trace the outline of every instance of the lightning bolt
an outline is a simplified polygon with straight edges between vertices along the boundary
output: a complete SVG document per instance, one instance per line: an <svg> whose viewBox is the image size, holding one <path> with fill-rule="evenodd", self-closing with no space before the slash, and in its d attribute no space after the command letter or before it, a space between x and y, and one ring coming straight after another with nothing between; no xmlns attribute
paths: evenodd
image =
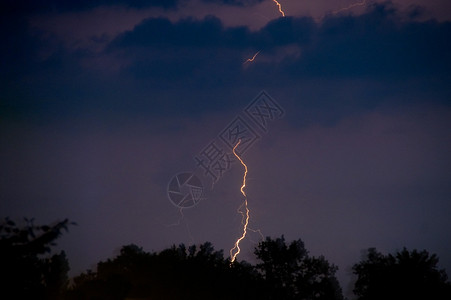
<svg viewBox="0 0 451 300"><path fill-rule="evenodd" d="M194 244L194 239L192 235L190 227L188 223L185 219L185 216L183 212L183 208L181 206L178 211L179 215L180 215L177 221L174 223L166 225L166 227L173 227L182 225L182 221L185 224L186 230L190 239L191 243Z"/></svg>
<svg viewBox="0 0 451 300"><path fill-rule="evenodd" d="M244 190L246 186L246 178L248 170L247 166L241 158L236 152L236 148L238 147L241 142L241 138L233 149L233 153L244 167L245 171L243 177L243 182L241 187L240 190L245 199L243 204L242 204L238 210L242 215L243 217L242 224L243 222L243 233L240 238L237 239L234 246L230 251L231 263L235 262L236 257L240 252L241 250L239 246L240 242L246 237L249 221L249 213L250 211L248 207L248 203L246 194ZM244 205L245 211L245 213L241 211L241 209Z"/></svg>
<svg viewBox="0 0 451 300"><path fill-rule="evenodd" d="M332 10L332 14L336 14L340 12L348 10L358 6L361 6L366 5L366 0L363 0L363 1L355 3L352 4L346 7L333 11Z"/></svg>
<svg viewBox="0 0 451 300"><path fill-rule="evenodd" d="M182 222L183 220L184 222L184 217L185 217L183 212L183 208L180 207L178 210L178 212L180 215L176 222L171 224L165 225L168 227L179 226Z"/></svg>
<svg viewBox="0 0 451 300"><path fill-rule="evenodd" d="M261 52L259 51L255 53L252 58L248 58L243 64L245 64L249 62L253 62L258 54Z"/></svg>
<svg viewBox="0 0 451 300"><path fill-rule="evenodd" d="M277 0L273 0L273 1L278 7L279 12L281 13L284 18L285 16L285 14L283 10L282 9L281 5Z"/></svg>

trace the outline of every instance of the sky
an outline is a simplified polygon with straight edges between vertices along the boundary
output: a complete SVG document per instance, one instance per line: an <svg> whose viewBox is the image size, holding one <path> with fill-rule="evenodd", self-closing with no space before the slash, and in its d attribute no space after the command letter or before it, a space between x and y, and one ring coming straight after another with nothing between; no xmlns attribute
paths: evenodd
<svg viewBox="0 0 451 300"><path fill-rule="evenodd" d="M225 256L242 232L241 215L236 211L244 201L240 189L245 168L234 158L231 147L241 138L246 141L237 149L248 168L246 188L252 230L243 242L238 260L253 261L252 250L262 236L302 239L311 255L322 255L340 268L337 274L347 296L352 289L351 266L362 258L362 251L372 246L387 254L403 248L425 250L440 256L439 266L451 273L451 112L451 4L445 0L412 0L374 1L279 0L283 15L273 0L226 0L56 1L7 0L0 3L0 216L18 219L34 217L38 225L68 218L78 224L60 238L57 248L66 250L71 266L71 277L94 267L97 262L115 256L122 245L134 243L149 251L160 251L174 244L212 242L216 249L224 249ZM181 209L174 204L174 176L183 173L193 174L204 193ZM213 146L221 151L224 169L213 182L206 158ZM185 184L180 193L191 193L194 187ZM245 133L233 135L233 128Z"/></svg>

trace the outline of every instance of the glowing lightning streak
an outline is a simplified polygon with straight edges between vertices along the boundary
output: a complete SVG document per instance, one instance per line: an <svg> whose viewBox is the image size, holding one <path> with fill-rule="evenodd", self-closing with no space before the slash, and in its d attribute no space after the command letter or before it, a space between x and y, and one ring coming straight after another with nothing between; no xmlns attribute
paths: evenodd
<svg viewBox="0 0 451 300"><path fill-rule="evenodd" d="M261 52L259 51L255 53L252 58L248 58L243 64L245 64L249 62L253 62L258 54Z"/></svg>
<svg viewBox="0 0 451 300"><path fill-rule="evenodd" d="M192 244L194 244L194 239L191 232L188 222L186 222L184 212L183 214L183 209L181 206L178 211L180 215L180 216L176 222L171 224L165 225L168 227L178 226L182 224L182 222L185 223L185 226L190 239Z"/></svg>
<svg viewBox="0 0 451 300"><path fill-rule="evenodd" d="M279 12L283 15L281 16L285 17L285 14L282 9L281 5L277 0L273 0L273 2L278 6Z"/></svg>
<svg viewBox="0 0 451 300"><path fill-rule="evenodd" d="M285 14L280 3L276 0L272 0L278 7L278 9L282 16L285 17ZM248 58L243 64L245 64L249 62L253 62L258 54L260 53L260 49L258 52L256 52L252 58ZM236 154L234 155L238 157Z"/></svg>
<svg viewBox="0 0 451 300"><path fill-rule="evenodd" d="M243 226L243 233L241 237L237 239L234 246L230 251L231 263L235 262L236 256L240 253L240 249L239 245L242 240L246 237L248 224L249 224L249 212L247 198L246 194L244 191L244 189L246 185L246 178L248 170L247 166L241 158L236 152L236 149L241 142L241 140L240 139L233 149L233 153L241 163L244 166L245 170L243 177L243 182L241 187L240 190L244 197L245 198L244 202L245 212L246 210L245 215L243 213L243 219L245 216L245 220ZM233 252L236 250L235 254ZM241 205L240 208L242 207Z"/></svg>
<svg viewBox="0 0 451 300"><path fill-rule="evenodd" d="M336 14L341 12L344 11L349 10L353 8L358 6L362 6L366 5L366 0L364 0L361 2L354 3L346 7L333 11L332 14Z"/></svg>

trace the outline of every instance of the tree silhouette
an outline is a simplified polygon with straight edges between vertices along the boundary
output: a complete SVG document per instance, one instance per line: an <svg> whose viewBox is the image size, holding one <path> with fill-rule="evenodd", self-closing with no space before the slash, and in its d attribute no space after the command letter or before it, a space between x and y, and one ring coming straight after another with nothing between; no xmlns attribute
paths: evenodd
<svg viewBox="0 0 451 300"><path fill-rule="evenodd" d="M261 262L256 267L263 275L267 285L272 288L269 290L270 299L343 299L342 292L335 274L337 267L330 264L323 256L317 257L309 257L308 252L305 248L303 243L300 239L292 242L287 245L283 236L274 240L268 237L258 245L255 251L256 256Z"/></svg>
<svg viewBox="0 0 451 300"><path fill-rule="evenodd" d="M96 272L88 272L74 278L74 285L67 299L113 299L136 298L165 299L251 299L257 297L262 300L261 287L261 277L251 266L243 262L231 264L228 260L223 258L223 251L215 251L211 243L207 242L198 246L194 245L187 247L183 244L166 249L158 253L146 253L139 247L135 245L128 245L121 248L120 255L113 259L98 263Z"/></svg>
<svg viewBox="0 0 451 300"><path fill-rule="evenodd" d="M68 281L67 274L69 267L64 251L47 258L42 258L42 255L50 253L51 247L56 239L61 235L62 230L66 230L69 223L68 219L51 225L35 226L32 220L25 219L26 225L22 227L17 226L15 222L7 218L0 224L0 286L1 290L4 295L14 295L14 298L21 299L58 299L66 289Z"/></svg>
<svg viewBox="0 0 451 300"><path fill-rule="evenodd" d="M358 277L355 284L354 292L361 300L384 299L451 299L451 286L447 279L446 271L437 268L438 259L435 254L430 255L427 251L409 251L405 248L394 255L383 255L374 248L367 249L366 257L360 262L353 266L353 271Z"/></svg>
<svg viewBox="0 0 451 300"><path fill-rule="evenodd" d="M196 246L175 245L158 253L148 253L135 245L124 246L116 258L98 263L96 272L89 271L75 278L73 287L68 295L68 299L143 299L247 299L276 299L280 300L291 299L342 299L341 289L335 276L336 267L330 264L322 257L310 257L301 240L294 241L287 246L283 237L275 240L268 238L257 246L255 253L262 262L255 267L243 261L231 263L229 259L225 259L222 250L217 252L209 242Z"/></svg>

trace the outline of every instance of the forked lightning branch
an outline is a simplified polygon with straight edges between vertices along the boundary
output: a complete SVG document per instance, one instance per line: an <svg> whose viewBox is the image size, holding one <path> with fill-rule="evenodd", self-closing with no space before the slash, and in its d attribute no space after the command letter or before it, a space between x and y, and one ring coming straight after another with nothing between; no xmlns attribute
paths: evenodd
<svg viewBox="0 0 451 300"><path fill-rule="evenodd" d="M244 202L237 211L242 214L243 219L242 223L243 227L241 236L237 240L234 247L230 251L232 263L240 252L239 243L246 237L249 221L249 212L247 198L244 190L246 181L247 167L241 157L258 141L267 134L272 123L282 118L285 113L282 107L265 91L261 91L225 128L194 157L195 165L192 171L180 172L173 176L170 180L167 187L167 193L169 201L181 211L184 209L193 208L203 200L207 199L207 192L212 190L225 173L231 169L235 162L240 162L241 165L245 167L245 172L243 178L243 184L240 190L244 197ZM240 210L244 207L244 211Z"/></svg>

